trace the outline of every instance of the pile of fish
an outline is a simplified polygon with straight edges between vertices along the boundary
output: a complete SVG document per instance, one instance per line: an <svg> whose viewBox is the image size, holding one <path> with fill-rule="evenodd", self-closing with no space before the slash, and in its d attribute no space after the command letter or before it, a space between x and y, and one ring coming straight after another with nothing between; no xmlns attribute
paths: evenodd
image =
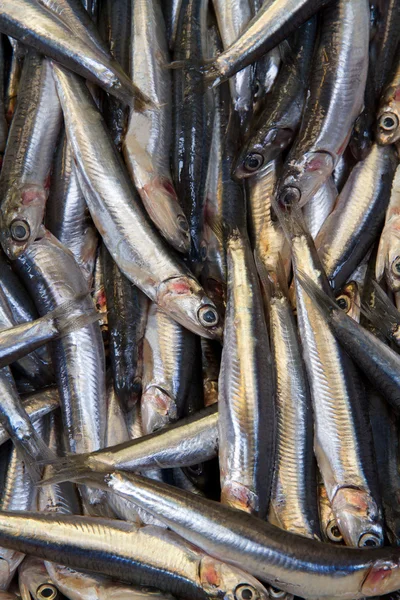
<svg viewBox="0 0 400 600"><path fill-rule="evenodd" d="M152 600L223 600L400 598L400 158L400 0L81 0L0 0L0 600Z"/></svg>

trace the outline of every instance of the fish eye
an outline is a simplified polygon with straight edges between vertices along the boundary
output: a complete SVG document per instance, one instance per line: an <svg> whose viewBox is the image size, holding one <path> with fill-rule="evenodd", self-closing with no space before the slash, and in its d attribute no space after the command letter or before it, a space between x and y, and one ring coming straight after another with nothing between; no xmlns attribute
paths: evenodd
<svg viewBox="0 0 400 600"><path fill-rule="evenodd" d="M235 600L259 600L259 595L257 590L252 586L248 584L241 584L236 587L234 597L235 595Z"/></svg>
<svg viewBox="0 0 400 600"><path fill-rule="evenodd" d="M339 308L344 311L347 312L349 311L351 305L350 302L349 298L345 295L342 295L337 298L336 297L336 302Z"/></svg>
<svg viewBox="0 0 400 600"><path fill-rule="evenodd" d="M183 215L179 215L177 219L177 222L180 229L185 232L185 233L189 231L189 225L185 216Z"/></svg>
<svg viewBox="0 0 400 600"><path fill-rule="evenodd" d="M261 90L261 88L259 80L257 79L254 84L254 97L257 98Z"/></svg>
<svg viewBox="0 0 400 600"><path fill-rule="evenodd" d="M331 520L328 524L326 530L327 537L333 542L338 543L343 541L343 538L338 526L335 520Z"/></svg>
<svg viewBox="0 0 400 600"><path fill-rule="evenodd" d="M49 583L46 583L39 586L36 591L36 596L38 600L54 600L58 597L58 592L57 588L53 585Z"/></svg>
<svg viewBox="0 0 400 600"><path fill-rule="evenodd" d="M399 276L400 274L400 256L399 256L394 259L394 260L391 267L392 271L395 276Z"/></svg>
<svg viewBox="0 0 400 600"><path fill-rule="evenodd" d="M23 220L15 219L10 226L10 230L11 236L13 240L19 242L23 242L29 239L30 235L30 228L27 222Z"/></svg>
<svg viewBox="0 0 400 600"><path fill-rule="evenodd" d="M295 187L286 187L288 188L284 188L280 196L280 203L284 205L285 206L290 206L300 201L301 195L301 193L299 189Z"/></svg>
<svg viewBox="0 0 400 600"><path fill-rule="evenodd" d="M277 599L281 599L285 597L286 596L286 592L275 587L270 585L268 588L268 591L270 598Z"/></svg>
<svg viewBox="0 0 400 600"><path fill-rule="evenodd" d="M251 153L249 154L248 154L244 162L244 166L247 171L252 172L253 172L259 169L262 165L264 161L264 159L262 155L258 153Z"/></svg>
<svg viewBox="0 0 400 600"><path fill-rule="evenodd" d="M201 324L205 327L212 327L218 324L219 318L218 314L216 310L213 306L209 305L204 305L199 309L198 313L198 317Z"/></svg>
<svg viewBox="0 0 400 600"><path fill-rule="evenodd" d="M198 476L202 474L203 472L203 465L201 462L200 464L192 465L186 468L187 472L191 475Z"/></svg>
<svg viewBox="0 0 400 600"><path fill-rule="evenodd" d="M366 533L362 535L361 536L358 542L358 546L361 547L379 547L381 544L381 539L376 535L372 533Z"/></svg>
<svg viewBox="0 0 400 600"><path fill-rule="evenodd" d="M204 240L201 242L200 251L200 256L203 261L206 260L208 252L207 249L207 245L205 241Z"/></svg>
<svg viewBox="0 0 400 600"><path fill-rule="evenodd" d="M379 122L379 127L383 130L387 132L390 132L396 129L399 125L399 121L397 116L393 113L385 113L380 117Z"/></svg>

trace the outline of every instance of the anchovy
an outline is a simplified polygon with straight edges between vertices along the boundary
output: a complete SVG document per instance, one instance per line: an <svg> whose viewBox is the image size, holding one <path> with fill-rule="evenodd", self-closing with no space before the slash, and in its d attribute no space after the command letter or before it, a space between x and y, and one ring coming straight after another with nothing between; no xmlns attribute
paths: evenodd
<svg viewBox="0 0 400 600"><path fill-rule="evenodd" d="M19 586L22 600L28 599L39 600L49 599L50 600L56 600L58 596L58 590L51 579L43 561L29 555L19 567Z"/></svg>
<svg viewBox="0 0 400 600"><path fill-rule="evenodd" d="M12 123L0 178L0 191L2 198L0 209L0 241L5 252L10 259L15 259L34 241L43 220L49 187L49 179L52 162L61 125L62 113L55 86L50 62L33 51L29 51L24 61L17 107Z"/></svg>
<svg viewBox="0 0 400 600"><path fill-rule="evenodd" d="M309 201L302 209L303 215L308 229L311 236L315 240L332 211L338 196L338 192L332 177L330 177L319 189Z"/></svg>
<svg viewBox="0 0 400 600"><path fill-rule="evenodd" d="M354 122L362 109L368 68L369 16L368 0L339 0L324 9L319 45L314 58L309 93L304 111L301 128L295 143L287 159L278 190L279 202L290 205L297 201L303 207L327 178L331 175L347 145Z"/></svg>
<svg viewBox="0 0 400 600"><path fill-rule="evenodd" d="M59 67L54 65L58 90L63 108L67 134L78 163L79 180L96 227L102 236L111 255L125 276L134 283L164 310L184 326L206 337L219 337L221 330L218 314L213 303L209 300L196 280L180 262L170 254L168 249L151 227L140 205L122 163L112 142L104 128L104 123L83 81ZM90 128L85 127L85 122L90 118Z"/></svg>
<svg viewBox="0 0 400 600"><path fill-rule="evenodd" d="M358 265L379 234L390 197L390 190L397 163L394 150L390 148L383 148L375 144L366 159L355 166L340 195L332 212L325 222L316 239L316 246L323 266L332 285L336 290L340 288Z"/></svg>
<svg viewBox="0 0 400 600"><path fill-rule="evenodd" d="M24 52L19 42L12 37L8 37L12 50L8 75L5 92L5 101L6 119L9 124L12 120L16 106L18 93L19 89L19 85L24 57Z"/></svg>

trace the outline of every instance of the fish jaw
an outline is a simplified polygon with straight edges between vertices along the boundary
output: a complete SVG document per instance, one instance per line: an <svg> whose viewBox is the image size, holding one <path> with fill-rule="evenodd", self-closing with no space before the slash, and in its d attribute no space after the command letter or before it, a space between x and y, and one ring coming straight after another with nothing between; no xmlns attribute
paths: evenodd
<svg viewBox="0 0 400 600"><path fill-rule="evenodd" d="M356 547L377 547L383 545L383 534L380 511L375 501L370 494L359 488L341 487L336 493L331 503L333 511L336 517L339 529L343 536L346 545Z"/></svg>
<svg viewBox="0 0 400 600"><path fill-rule="evenodd" d="M299 207L303 207L315 194L331 175L335 166L333 158L328 152L308 152L299 160L290 161L290 157L281 180L279 184L277 197L281 205L288 207L297 203Z"/></svg>

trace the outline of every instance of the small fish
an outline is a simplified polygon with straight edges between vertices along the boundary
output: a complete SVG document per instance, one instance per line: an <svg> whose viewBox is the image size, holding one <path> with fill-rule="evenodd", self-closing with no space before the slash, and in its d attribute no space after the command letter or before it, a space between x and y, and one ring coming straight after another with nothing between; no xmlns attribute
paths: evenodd
<svg viewBox="0 0 400 600"><path fill-rule="evenodd" d="M392 291L396 293L400 291L400 167L397 167L392 184L390 199L386 212L385 223L380 239L376 262L376 268L375 272L377 281L381 281L384 275L388 286Z"/></svg>

